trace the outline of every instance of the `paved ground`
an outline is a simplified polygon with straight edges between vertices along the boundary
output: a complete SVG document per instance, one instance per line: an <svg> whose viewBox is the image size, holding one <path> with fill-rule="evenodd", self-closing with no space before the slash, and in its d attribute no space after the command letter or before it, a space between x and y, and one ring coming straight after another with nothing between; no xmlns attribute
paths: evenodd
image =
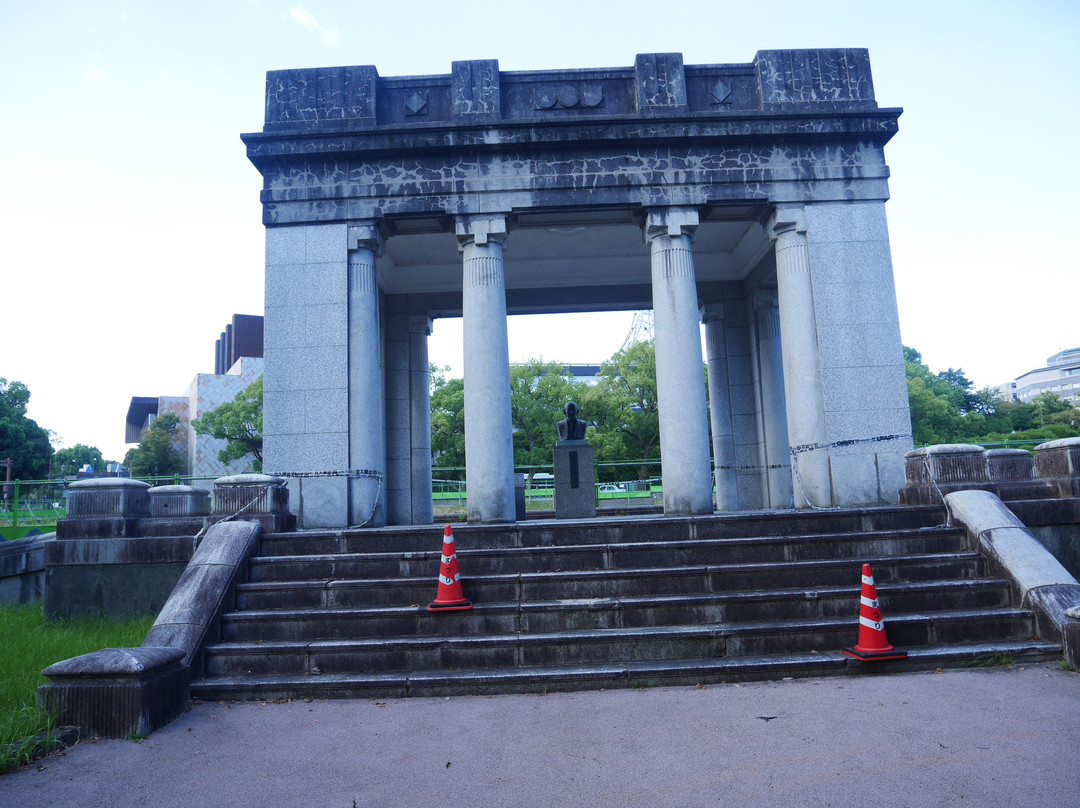
<svg viewBox="0 0 1080 808"><path fill-rule="evenodd" d="M948 806L1075 806L1080 804L1080 676L1040 664L1026 667L725 685L549 695L370 701L201 704L145 741L89 741L0 778L0 806L7 808L60 805L157 808L167 806L441 806L451 808L506 806Z"/></svg>

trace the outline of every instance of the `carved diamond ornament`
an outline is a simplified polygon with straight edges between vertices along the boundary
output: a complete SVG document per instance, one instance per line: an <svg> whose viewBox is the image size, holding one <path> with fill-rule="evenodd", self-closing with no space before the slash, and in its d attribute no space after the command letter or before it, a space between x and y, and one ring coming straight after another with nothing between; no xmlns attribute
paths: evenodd
<svg viewBox="0 0 1080 808"><path fill-rule="evenodd" d="M426 94L421 94L419 91L415 91L405 98L406 115L411 115L426 114L426 107L428 102L428 98Z"/></svg>
<svg viewBox="0 0 1080 808"><path fill-rule="evenodd" d="M722 80L718 80L715 84L710 87L709 96L710 94L710 103L715 105L720 104L727 104L732 103L730 98L731 92L730 88Z"/></svg>

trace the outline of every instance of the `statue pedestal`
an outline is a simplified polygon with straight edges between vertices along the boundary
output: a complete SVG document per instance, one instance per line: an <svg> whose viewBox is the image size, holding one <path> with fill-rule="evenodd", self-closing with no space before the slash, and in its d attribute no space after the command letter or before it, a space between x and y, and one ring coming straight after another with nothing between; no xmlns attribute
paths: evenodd
<svg viewBox="0 0 1080 808"><path fill-rule="evenodd" d="M591 445L588 440L561 440L556 442L554 450L555 506L556 518L593 518L596 514L595 474L593 463L593 453Z"/></svg>

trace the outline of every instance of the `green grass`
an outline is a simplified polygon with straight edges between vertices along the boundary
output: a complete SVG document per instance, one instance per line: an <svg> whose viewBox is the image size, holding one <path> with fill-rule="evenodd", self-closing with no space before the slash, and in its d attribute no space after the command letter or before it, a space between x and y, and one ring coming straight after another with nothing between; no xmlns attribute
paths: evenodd
<svg viewBox="0 0 1080 808"><path fill-rule="evenodd" d="M154 614L125 619L86 617L45 623L42 603L30 605L0 608L0 745L0 774L25 764L48 751L48 740L34 738L54 728L55 718L37 707L36 688L47 680L39 673L44 668L56 662L105 648L140 646L153 623Z"/></svg>
<svg viewBox="0 0 1080 808"><path fill-rule="evenodd" d="M1063 659L1058 665L1058 669L1068 672L1076 672L1077 668L1071 663L1067 659Z"/></svg>

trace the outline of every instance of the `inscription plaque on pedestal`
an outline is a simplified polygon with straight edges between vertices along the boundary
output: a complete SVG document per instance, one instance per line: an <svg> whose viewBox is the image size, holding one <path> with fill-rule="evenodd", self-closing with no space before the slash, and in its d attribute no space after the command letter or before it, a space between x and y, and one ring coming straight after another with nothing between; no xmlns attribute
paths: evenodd
<svg viewBox="0 0 1080 808"><path fill-rule="evenodd" d="M588 440L561 440L556 442L554 450L555 506L556 518L591 518L596 516L595 481L592 447Z"/></svg>

